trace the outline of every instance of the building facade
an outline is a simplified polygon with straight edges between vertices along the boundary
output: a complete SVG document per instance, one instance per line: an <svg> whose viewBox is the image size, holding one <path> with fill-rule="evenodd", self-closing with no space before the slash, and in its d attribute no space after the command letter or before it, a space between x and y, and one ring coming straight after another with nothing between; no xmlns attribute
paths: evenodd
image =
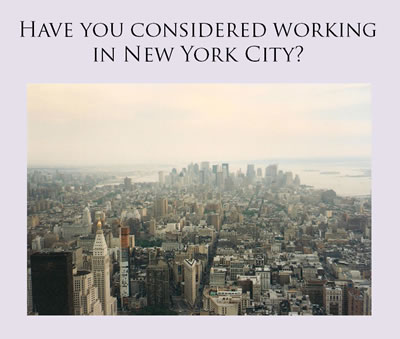
<svg viewBox="0 0 400 339"><path fill-rule="evenodd" d="M155 305L165 307L169 306L170 293L169 295L169 269L167 264L160 260L157 264L148 266L146 272L146 280L147 298L147 302L150 307Z"/></svg>
<svg viewBox="0 0 400 339"><path fill-rule="evenodd" d="M88 271L78 271L73 277L74 309L74 315L104 315L102 308L101 302L98 297L98 292L97 287L94 286L94 280L93 273Z"/></svg>
<svg viewBox="0 0 400 339"><path fill-rule="evenodd" d="M93 248L92 265L92 269L94 277L94 283L98 290L99 298L101 302L103 311L105 315L116 315L117 310L116 305L116 299L110 295L110 259L108 254L108 250L107 246L101 226L102 226L100 219L97 225L97 229L96 236Z"/></svg>
<svg viewBox="0 0 400 339"><path fill-rule="evenodd" d="M33 312L42 315L74 315L73 300L73 279L72 256L72 252L53 252L35 253L31 255L31 268Z"/></svg>

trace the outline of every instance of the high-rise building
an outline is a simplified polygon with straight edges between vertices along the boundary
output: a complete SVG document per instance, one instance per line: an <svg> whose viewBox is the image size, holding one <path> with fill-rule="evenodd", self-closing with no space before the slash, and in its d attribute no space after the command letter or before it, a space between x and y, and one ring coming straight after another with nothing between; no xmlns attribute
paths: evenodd
<svg viewBox="0 0 400 339"><path fill-rule="evenodd" d="M248 163L247 168L246 176L250 184L251 183L254 181L254 180L256 176L255 168L254 164L249 164Z"/></svg>
<svg viewBox="0 0 400 339"><path fill-rule="evenodd" d="M121 227L120 230L120 290L121 304L125 303L123 299L129 297L130 293L129 274L129 262L130 244L129 227Z"/></svg>
<svg viewBox="0 0 400 339"><path fill-rule="evenodd" d="M324 280L319 280L313 279L315 280L308 280L303 288L303 294L308 295L312 304L317 304L322 307L324 304L324 288L326 281Z"/></svg>
<svg viewBox="0 0 400 339"><path fill-rule="evenodd" d="M74 315L73 300L73 283L72 252L58 252L42 253L38 252L31 255L32 298L33 306L33 312L43 315Z"/></svg>
<svg viewBox="0 0 400 339"><path fill-rule="evenodd" d="M278 165L274 164L266 167L265 174L266 177L270 177L275 178L277 176L278 170Z"/></svg>
<svg viewBox="0 0 400 339"><path fill-rule="evenodd" d="M32 283L31 274L31 270L29 267L27 270L27 306L28 308L27 313L30 314L33 312L33 308L32 293Z"/></svg>
<svg viewBox="0 0 400 339"><path fill-rule="evenodd" d="M99 298L101 302L103 311L105 315L116 315L116 299L110 295L110 259L108 254L108 250L107 246L101 226L102 226L101 222L99 219L97 226L96 236L93 248L92 264L92 268L94 277L94 281L95 285L98 289Z"/></svg>
<svg viewBox="0 0 400 339"><path fill-rule="evenodd" d="M167 264L163 261L158 261L158 263L147 266L146 277L147 301L149 306L157 305L160 306L168 306L170 297L169 296L169 269Z"/></svg>
<svg viewBox="0 0 400 339"><path fill-rule="evenodd" d="M162 217L167 215L168 211L168 200L165 198L157 198L154 203L154 216L157 217Z"/></svg>
<svg viewBox="0 0 400 339"><path fill-rule="evenodd" d="M353 280L335 280L334 284L335 284L336 287L340 287L342 291L342 315L348 315L348 299L349 295L348 290L355 286L354 285L352 281Z"/></svg>
<svg viewBox="0 0 400 339"><path fill-rule="evenodd" d="M149 232L151 236L155 236L156 232L156 221L153 219L152 218L149 222Z"/></svg>
<svg viewBox="0 0 400 339"><path fill-rule="evenodd" d="M93 273L88 271L78 271L73 277L74 304L74 315L104 315L102 308L101 302L98 297L98 289L94 286L94 282Z"/></svg>
<svg viewBox="0 0 400 339"><path fill-rule="evenodd" d="M72 253L73 262L73 266L78 270L84 269L83 268L83 248L81 247L71 247L70 249Z"/></svg>
<svg viewBox="0 0 400 339"><path fill-rule="evenodd" d="M348 315L363 315L364 307L363 308L364 298L359 288L349 288L348 293Z"/></svg>
<svg viewBox="0 0 400 339"><path fill-rule="evenodd" d="M324 306L327 314L330 315L343 315L342 309L343 301L343 296L342 289L338 286L330 285L326 285L324 288Z"/></svg>
<svg viewBox="0 0 400 339"><path fill-rule="evenodd" d="M199 173L200 168L198 164L196 162L193 166L193 173L196 175L200 174Z"/></svg>
<svg viewBox="0 0 400 339"><path fill-rule="evenodd" d="M284 182L285 186L292 186L293 184L293 176L292 172L285 172L284 177Z"/></svg>
<svg viewBox="0 0 400 339"><path fill-rule="evenodd" d="M219 214L217 213L209 213L207 217L207 224L212 225L213 225L216 231L218 232L220 231L221 223L221 219Z"/></svg>
<svg viewBox="0 0 400 339"><path fill-rule="evenodd" d="M370 287L360 287L350 287L347 292L348 296L348 305L347 315L371 315L370 291Z"/></svg>
<svg viewBox="0 0 400 339"><path fill-rule="evenodd" d="M184 259L184 296L186 301L192 306L195 304L197 296L197 288L199 280L198 265L199 264L196 260L192 259Z"/></svg>
<svg viewBox="0 0 400 339"><path fill-rule="evenodd" d="M223 189L224 185L224 173L222 171L218 171L216 174L216 185L219 189Z"/></svg>
<svg viewBox="0 0 400 339"><path fill-rule="evenodd" d="M91 233L92 229L92 222L91 215L90 211L88 207L84 207L86 208L83 211L82 222L83 226L86 226L88 230L88 233Z"/></svg>

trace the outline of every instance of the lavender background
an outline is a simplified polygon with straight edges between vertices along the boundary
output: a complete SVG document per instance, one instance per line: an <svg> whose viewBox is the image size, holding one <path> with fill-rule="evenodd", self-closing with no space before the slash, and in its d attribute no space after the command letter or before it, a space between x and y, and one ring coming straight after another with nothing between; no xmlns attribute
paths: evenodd
<svg viewBox="0 0 400 339"><path fill-rule="evenodd" d="M319 336L329 338L356 336L375 337L384 330L394 329L398 315L395 289L399 276L398 265L393 265L400 231L397 218L400 167L398 154L399 136L399 103L398 62L399 48L396 22L399 11L397 1L296 1L173 1L63 1L25 1L8 1L1 11L1 109L1 143L2 164L1 169L2 189L1 200L4 236L1 248L3 269L1 282L2 300L1 315L5 333L20 336L69 338L73 336L113 337L118 336L176 337L187 336L202 338L216 334L247 338L253 336ZM67 83L122 82L215 82L258 83L270 82L345 83L363 82L372 84L373 138L372 180L373 210L373 317L312 318L302 317L237 317L116 317L112 318L56 317L26 317L26 84L31 83ZM301 63L254 63L204 64L171 62L167 64L136 64L132 63L96 64L91 61L91 47L111 45L118 43L104 38L97 41L86 39L20 39L19 34L19 20L56 21L155 22L203 21L264 22L283 21L287 22L372 21L377 22L377 36L373 39L284 39L279 42L265 39L265 45L304 45ZM139 42L144 45L175 45L177 41L144 39ZM193 39L192 44L225 46L224 39L204 39L199 42ZM251 39L227 40L225 44L250 45ZM129 39L117 44L137 44ZM262 44L263 39L257 39L256 43Z"/></svg>

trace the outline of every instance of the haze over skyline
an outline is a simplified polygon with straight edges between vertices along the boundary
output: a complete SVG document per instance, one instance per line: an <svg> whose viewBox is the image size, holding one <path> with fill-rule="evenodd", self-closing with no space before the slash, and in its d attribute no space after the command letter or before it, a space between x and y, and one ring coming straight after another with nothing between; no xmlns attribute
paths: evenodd
<svg viewBox="0 0 400 339"><path fill-rule="evenodd" d="M286 158L370 157L371 139L370 86L366 84L29 84L27 94L28 120L28 166L95 166L144 163L169 163L190 161L202 159L211 161Z"/></svg>

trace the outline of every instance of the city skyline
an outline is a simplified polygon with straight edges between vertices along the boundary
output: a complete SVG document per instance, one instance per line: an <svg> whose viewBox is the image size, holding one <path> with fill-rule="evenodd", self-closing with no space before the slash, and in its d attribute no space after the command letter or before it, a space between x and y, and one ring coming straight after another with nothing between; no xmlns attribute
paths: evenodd
<svg viewBox="0 0 400 339"><path fill-rule="evenodd" d="M365 84L116 84L30 84L27 93L28 119L28 166L95 166L146 163L166 163L192 161L194 152L197 159L243 161L272 158L291 158L370 157L371 147L370 86Z"/></svg>
<svg viewBox="0 0 400 339"><path fill-rule="evenodd" d="M245 171L234 171L229 163L215 164L206 160L158 172L156 182L136 181L128 176L117 178L114 173L47 169L28 170L28 245L28 315L60 314L91 315L266 315L371 315L371 195L355 196L341 196L333 188L319 189L307 185L297 171L280 168L276 163L263 168L248 163ZM53 285L63 286L62 297L75 307L66 309L50 307L54 300ZM56 257L69 255L69 266L65 262L55 267ZM48 280L45 291L40 287L43 279ZM360 181L365 175L355 175L352 180ZM332 175L337 172L324 172L320 175ZM65 278L59 278L59 272L63 272ZM42 265L36 264L40 256Z"/></svg>

